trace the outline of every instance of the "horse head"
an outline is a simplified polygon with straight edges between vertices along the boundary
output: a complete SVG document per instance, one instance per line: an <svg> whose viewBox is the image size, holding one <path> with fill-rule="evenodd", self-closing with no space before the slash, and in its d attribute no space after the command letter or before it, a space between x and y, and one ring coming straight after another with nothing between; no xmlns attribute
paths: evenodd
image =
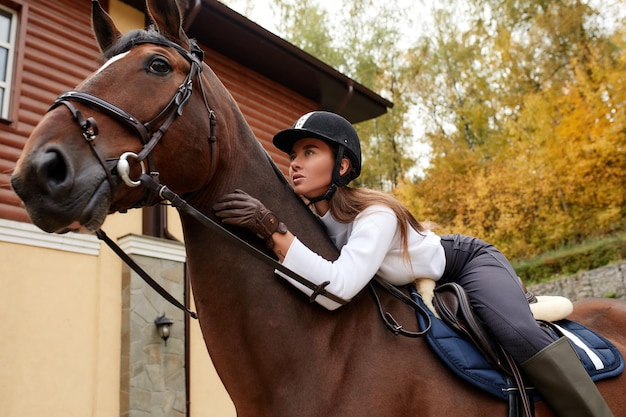
<svg viewBox="0 0 626 417"><path fill-rule="evenodd" d="M93 27L99 45L104 54L104 64L74 90L63 94L59 97L32 133L18 162L11 180L13 188L23 201L33 222L47 232L90 231L98 230L108 213L157 202L152 198L148 198L142 188L136 186L140 172L159 172L160 180L179 193L193 193L208 183L217 170L216 134L226 138L236 122L239 131L252 136L251 132L236 109L236 105L224 88L213 87L219 81L202 60L202 52L186 35L181 26L182 18L176 2L148 1L148 11L154 24L154 29L133 31L123 36L97 2L93 3ZM221 124L216 123L215 114L208 104L213 102L225 122Z"/></svg>

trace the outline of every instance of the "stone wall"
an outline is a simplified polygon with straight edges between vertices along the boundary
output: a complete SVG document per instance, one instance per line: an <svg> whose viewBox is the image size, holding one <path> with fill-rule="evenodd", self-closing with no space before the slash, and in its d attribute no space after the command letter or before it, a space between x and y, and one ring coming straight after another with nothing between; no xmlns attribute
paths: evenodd
<svg viewBox="0 0 626 417"><path fill-rule="evenodd" d="M557 295L564 296L573 301L585 298L596 297L602 297L626 299L626 262L621 262L600 268L564 277L545 283L530 285L527 288L536 295Z"/></svg>
<svg viewBox="0 0 626 417"><path fill-rule="evenodd" d="M120 399L120 417L186 417L187 411L185 361L185 328L184 313L172 305L141 279L139 275L124 264L122 274L122 336ZM159 253L150 253L150 257L140 255L131 247L127 251L135 262L141 266L148 274L178 300L183 302L185 289L185 263L177 260L163 259ZM154 319L164 314L174 322L170 329L170 336L166 342L159 337ZM144 244L153 252L157 244L166 245L153 238L143 237L132 237L134 243L139 242Z"/></svg>

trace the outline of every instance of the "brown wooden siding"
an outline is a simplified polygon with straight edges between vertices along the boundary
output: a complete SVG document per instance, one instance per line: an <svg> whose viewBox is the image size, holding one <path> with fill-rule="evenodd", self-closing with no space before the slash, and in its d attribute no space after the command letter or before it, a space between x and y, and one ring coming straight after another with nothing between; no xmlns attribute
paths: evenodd
<svg viewBox="0 0 626 417"><path fill-rule="evenodd" d="M9 178L26 139L59 93L73 87L97 67L96 61L99 55L90 27L90 2L66 0L51 1L47 0L22 1L19 11L19 33L23 38L18 39L18 53L14 84L14 89L20 93L15 94L12 101L13 119L11 123L0 125L0 217L21 221L29 221L26 213L20 206L20 201L10 189Z"/></svg>
<svg viewBox="0 0 626 417"><path fill-rule="evenodd" d="M25 36L20 45L24 48L16 65L21 81L19 97L15 97L12 105L17 107L12 124L0 125L0 217L13 220L28 221L26 213L20 206L20 201L10 188L9 178L26 139L59 93L74 87L96 69L99 53L91 31L90 16L90 2L82 0L22 0L25 5L22 9L21 23L26 25ZM255 134L285 173L288 162L287 157L273 147L270 140L276 132L289 126L302 114L319 106L315 103L231 60L203 46L207 56L206 60L234 97Z"/></svg>

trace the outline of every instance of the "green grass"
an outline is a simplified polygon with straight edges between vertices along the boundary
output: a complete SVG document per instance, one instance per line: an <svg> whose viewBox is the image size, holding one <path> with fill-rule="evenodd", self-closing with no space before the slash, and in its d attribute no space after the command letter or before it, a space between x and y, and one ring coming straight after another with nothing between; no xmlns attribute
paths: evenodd
<svg viewBox="0 0 626 417"><path fill-rule="evenodd" d="M526 284L532 284L549 281L559 276L576 274L578 272L597 268L626 259L626 233L589 241L573 247L560 249L531 259L519 261L512 260L513 266L518 274Z"/></svg>

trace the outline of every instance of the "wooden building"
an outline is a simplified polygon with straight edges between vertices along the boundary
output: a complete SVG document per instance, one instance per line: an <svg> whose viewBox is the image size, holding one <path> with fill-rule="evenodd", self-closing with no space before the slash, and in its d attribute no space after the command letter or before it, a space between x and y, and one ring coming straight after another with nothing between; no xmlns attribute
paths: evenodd
<svg viewBox="0 0 626 417"><path fill-rule="evenodd" d="M176 315L139 282L132 272L92 235L48 235L33 226L9 184L10 175L25 140L59 93L72 88L98 67L99 53L90 28L90 2L86 0L0 0L0 288L0 318L4 341L0 346L0 415L8 417L49 416L235 416L235 410L212 367L197 324L175 316L171 339L164 346L152 321L158 312ZM271 146L272 134L287 127L301 114L318 109L336 111L355 123L382 115L391 103L370 90L214 0L180 0L186 11L186 29L206 53L206 60L233 95L256 135L283 170L288 160ZM184 243L176 215L152 208L109 216L103 229L143 265L160 275L156 278L171 281L181 299L190 300L184 274ZM122 31L146 26L143 0L101 0Z"/></svg>

